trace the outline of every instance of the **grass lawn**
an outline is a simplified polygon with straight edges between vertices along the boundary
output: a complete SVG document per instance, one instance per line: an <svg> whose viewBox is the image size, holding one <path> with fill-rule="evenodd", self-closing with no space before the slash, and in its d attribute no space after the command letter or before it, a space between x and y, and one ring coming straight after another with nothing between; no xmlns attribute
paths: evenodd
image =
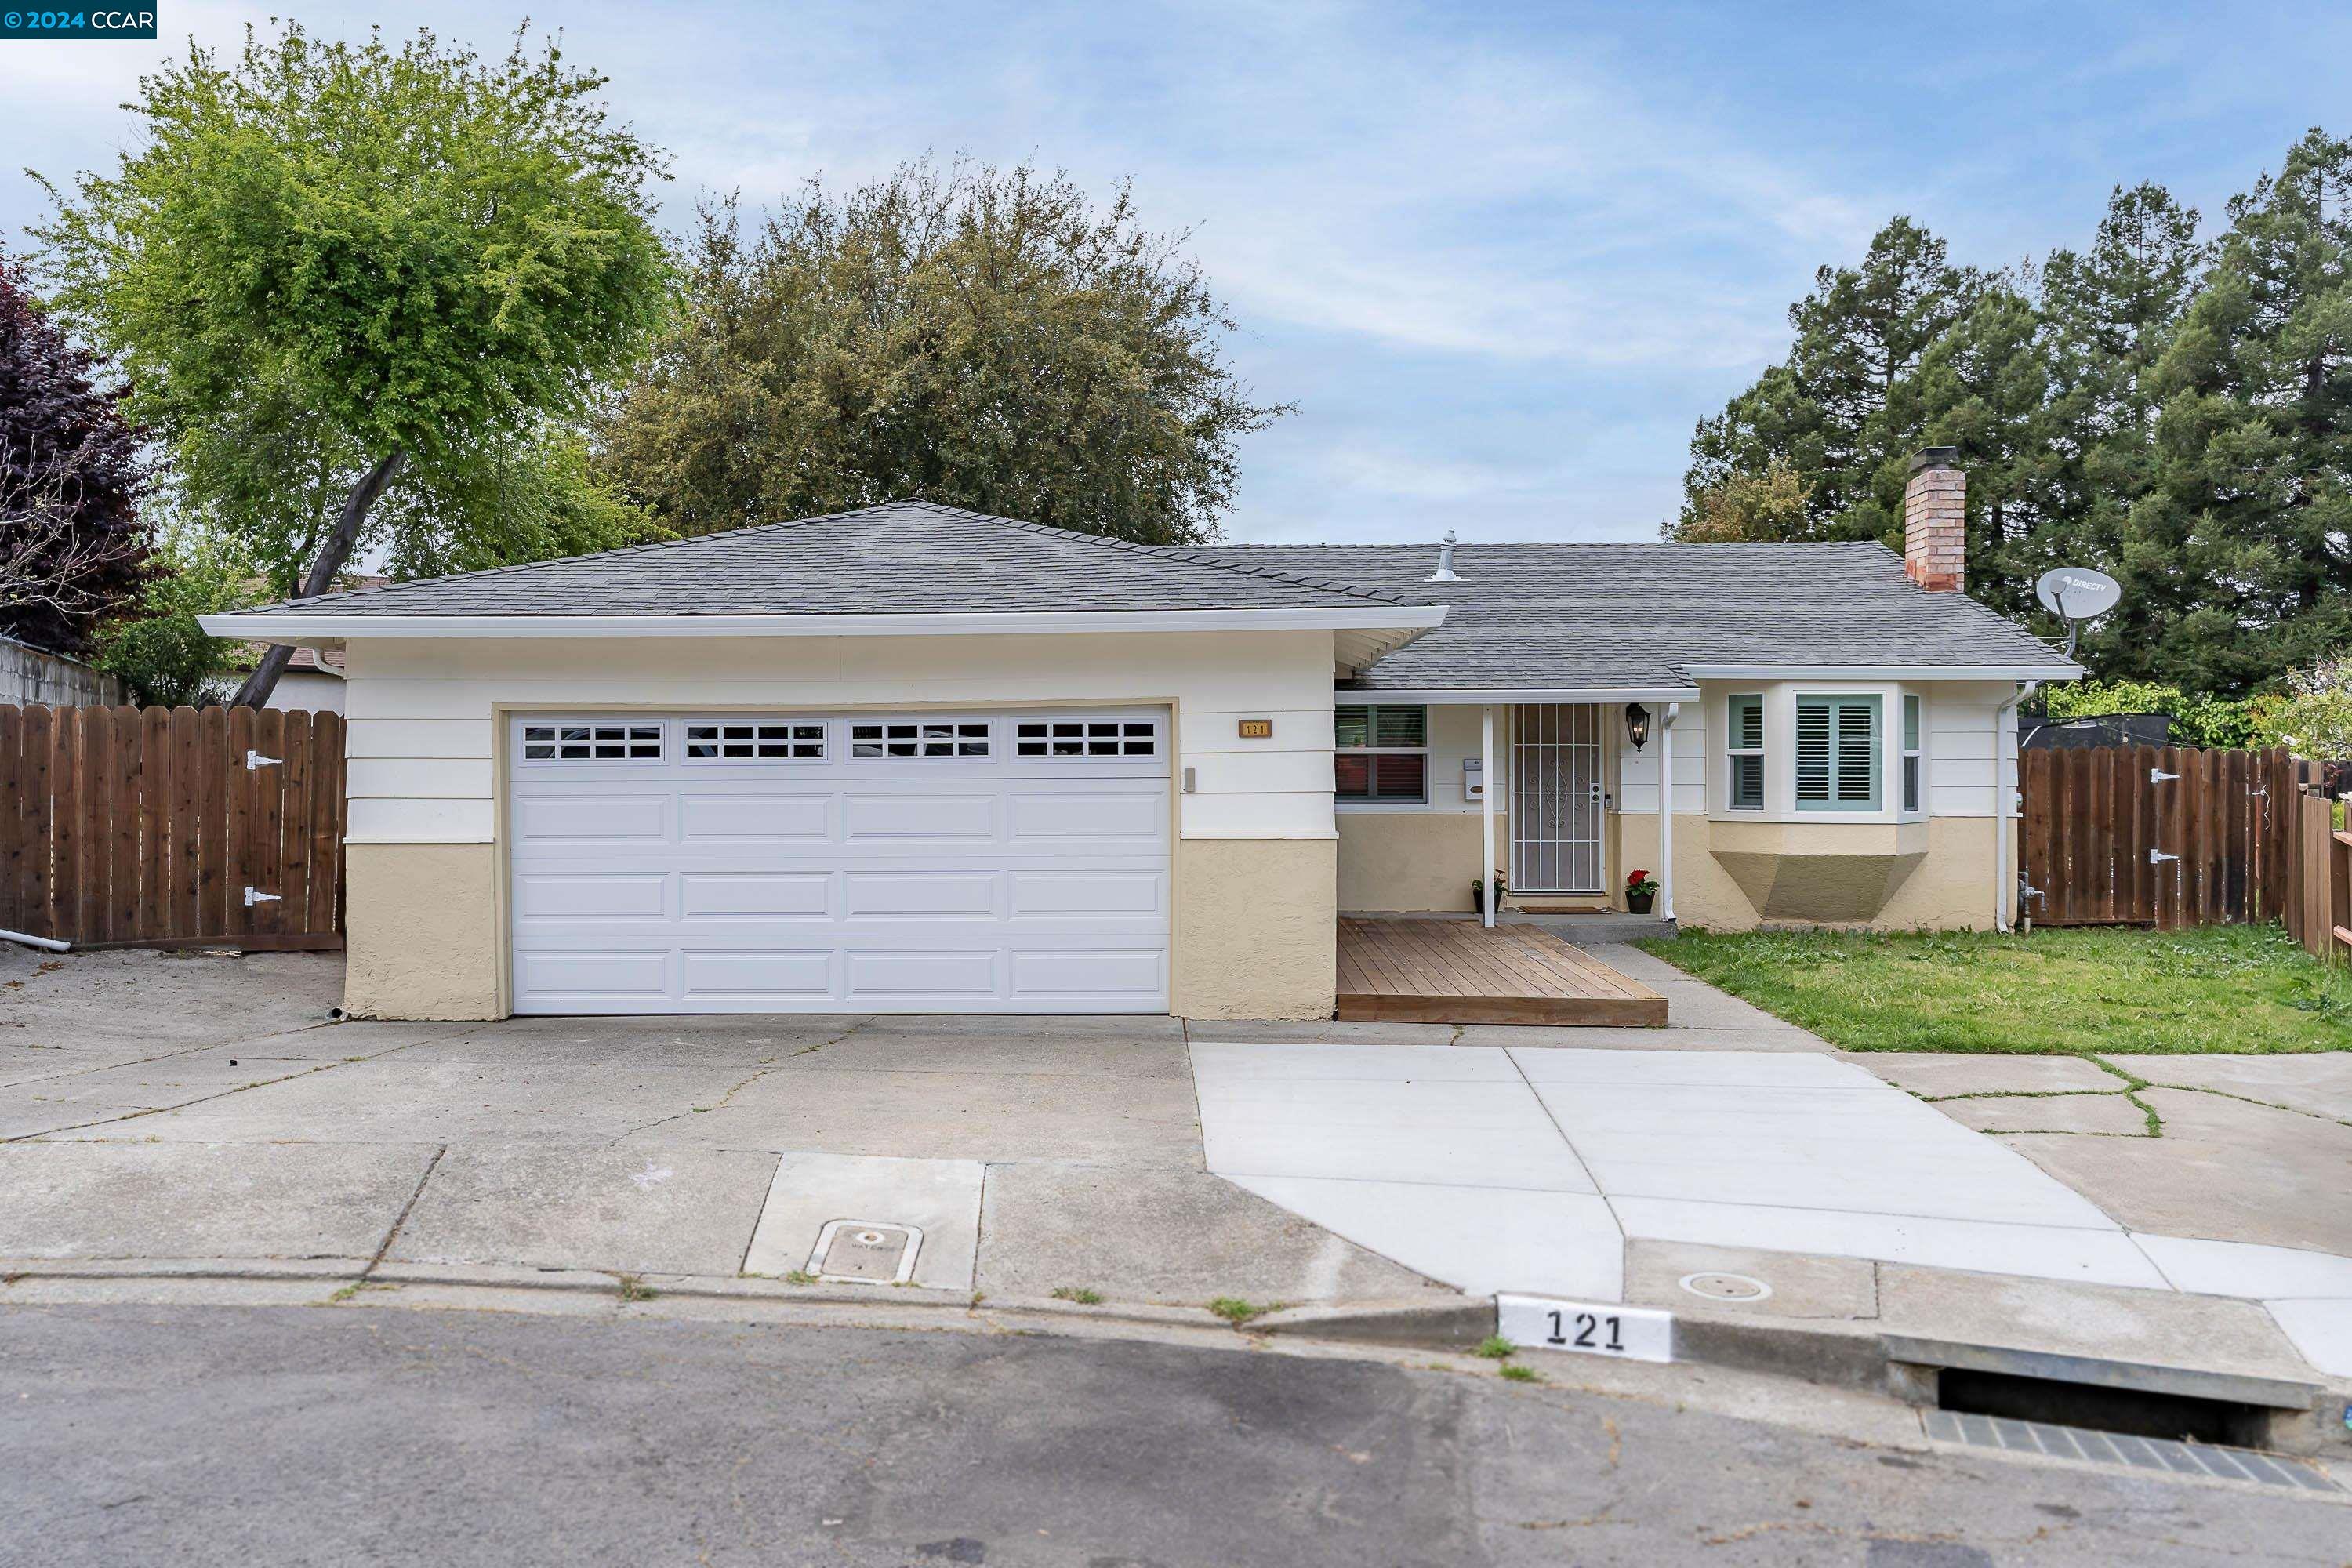
<svg viewBox="0 0 2352 1568"><path fill-rule="evenodd" d="M1661 958L1847 1049L2041 1054L2288 1053L2352 1049L2352 972L2330 971L2275 926L2214 926L2164 931L2116 928L2055 928L2025 935L1961 932L1691 932L1638 944Z"/></svg>

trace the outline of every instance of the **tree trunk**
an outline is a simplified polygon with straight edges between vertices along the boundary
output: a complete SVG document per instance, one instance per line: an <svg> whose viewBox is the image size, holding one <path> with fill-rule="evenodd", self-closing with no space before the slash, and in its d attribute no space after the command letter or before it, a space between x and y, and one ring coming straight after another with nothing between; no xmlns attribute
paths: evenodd
<svg viewBox="0 0 2352 1568"><path fill-rule="evenodd" d="M313 598L326 592L352 554L367 513L404 464L404 452L396 447L350 490L336 526L320 549L294 598ZM271 645L235 696L234 705L258 708L266 705L291 656L292 648L286 645Z"/></svg>

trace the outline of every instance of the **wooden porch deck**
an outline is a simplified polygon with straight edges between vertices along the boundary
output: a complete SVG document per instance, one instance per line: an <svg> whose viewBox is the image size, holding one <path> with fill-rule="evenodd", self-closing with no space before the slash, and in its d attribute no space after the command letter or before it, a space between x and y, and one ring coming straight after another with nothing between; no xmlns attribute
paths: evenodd
<svg viewBox="0 0 2352 1568"><path fill-rule="evenodd" d="M1654 992L1537 927L1506 924L1488 929L1471 920L1343 920L1339 924L1338 1017L1341 1020L1443 1023L1654 1027L1666 1024L1667 1002Z"/></svg>

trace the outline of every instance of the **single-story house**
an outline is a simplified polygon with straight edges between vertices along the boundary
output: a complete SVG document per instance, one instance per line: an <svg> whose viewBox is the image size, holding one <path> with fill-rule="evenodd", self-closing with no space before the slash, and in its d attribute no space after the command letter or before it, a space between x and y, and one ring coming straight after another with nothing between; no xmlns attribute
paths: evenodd
<svg viewBox="0 0 2352 1568"><path fill-rule="evenodd" d="M2080 669L1961 592L1961 474L1933 450L1912 479L1905 556L1874 543L1145 547L915 501L207 617L215 634L338 651L348 710L348 1005L361 1016L468 1018L537 1014L764 1011L1177 1012L1204 1017L1328 1016L1333 1005L1337 917L1344 911L1466 911L1482 879L1511 908L1620 908L1628 870L1654 872L1659 918L1725 929L1779 922L1990 928L2011 910L2015 706L2032 683Z"/></svg>

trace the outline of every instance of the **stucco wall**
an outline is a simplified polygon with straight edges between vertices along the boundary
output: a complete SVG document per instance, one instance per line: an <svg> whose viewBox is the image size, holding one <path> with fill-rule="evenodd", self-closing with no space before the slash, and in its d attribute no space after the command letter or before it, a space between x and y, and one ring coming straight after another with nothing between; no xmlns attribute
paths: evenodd
<svg viewBox="0 0 2352 1568"><path fill-rule="evenodd" d="M502 987L507 963L499 869L457 874L425 904L414 895L434 858L366 853L396 847L471 847L457 863L496 862L504 811L497 719L501 710L934 710L1062 703L1171 706L1176 723L1178 904L1172 960L1176 1004L1211 1016L1328 1015L1334 981L1335 837L1332 800L1331 633L1277 632L1064 637L445 640L355 639L347 647L352 998L383 1016L475 1016ZM480 955L446 978L411 952L446 952L444 938L417 931L419 910L478 946ZM1241 740L1242 718L1272 720L1271 738ZM1229 842L1231 854L1194 853L1198 846Z"/></svg>
<svg viewBox="0 0 2352 1568"><path fill-rule="evenodd" d="M1191 1018L1328 1018L1334 1009L1337 970L1336 842L1330 839L1272 841L1184 839L1177 844L1175 925L1171 1009Z"/></svg>
<svg viewBox="0 0 2352 1568"><path fill-rule="evenodd" d="M496 848L491 845L352 844L347 851L345 1007L356 1016L464 1020L504 1016L503 910Z"/></svg>
<svg viewBox="0 0 2352 1568"><path fill-rule="evenodd" d="M1470 886L1480 859L1480 815L1440 812L1372 814L1343 811L1339 815L1338 909L1347 911L1467 911L1473 908ZM1508 864L1508 816L1496 812L1496 858L1497 866Z"/></svg>
<svg viewBox="0 0 2352 1568"><path fill-rule="evenodd" d="M1991 928L1995 903L1992 857L1994 824L1990 818L1950 817L1901 825L1792 825L1790 833L1765 844L1755 830L1767 825L1716 824L1701 814L1677 814L1675 826L1675 915L1682 926L1745 931L1764 924L1862 926L1883 930ZM1655 816L1624 815L1613 823L1622 864L1656 869L1658 839ZM1850 906L1872 882L1880 889L1874 913ZM1769 912L1758 903L1765 881L1777 889L1781 906ZM1759 861L1775 852L1790 858L1776 877ZM2011 824L2013 868L2016 825Z"/></svg>

